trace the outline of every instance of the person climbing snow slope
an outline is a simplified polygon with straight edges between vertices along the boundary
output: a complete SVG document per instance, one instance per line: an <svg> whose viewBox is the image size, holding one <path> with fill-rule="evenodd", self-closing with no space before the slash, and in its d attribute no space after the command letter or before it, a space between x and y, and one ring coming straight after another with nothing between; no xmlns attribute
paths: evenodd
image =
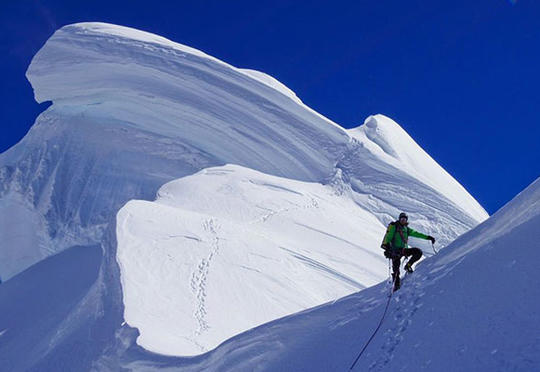
<svg viewBox="0 0 540 372"><path fill-rule="evenodd" d="M392 260L392 265L393 271L392 275L394 286L394 292L400 288L400 269L401 259L403 256L407 257L412 256L404 268L407 272L411 273L413 272L412 265L422 257L422 251L418 248L408 248L408 240L409 236L416 237L423 239L430 240L434 245L435 241L435 238L416 231L409 227L408 226L408 217L406 213L401 213L397 221L395 221L389 224L381 246L384 250L385 257Z"/></svg>

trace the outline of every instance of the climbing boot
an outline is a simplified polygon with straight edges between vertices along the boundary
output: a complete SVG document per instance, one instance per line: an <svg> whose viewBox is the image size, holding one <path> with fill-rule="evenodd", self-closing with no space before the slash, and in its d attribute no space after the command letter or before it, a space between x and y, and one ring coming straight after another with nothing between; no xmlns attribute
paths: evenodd
<svg viewBox="0 0 540 372"><path fill-rule="evenodd" d="M413 273L414 270L412 269L412 265L409 261L404 267L404 270L409 273Z"/></svg>

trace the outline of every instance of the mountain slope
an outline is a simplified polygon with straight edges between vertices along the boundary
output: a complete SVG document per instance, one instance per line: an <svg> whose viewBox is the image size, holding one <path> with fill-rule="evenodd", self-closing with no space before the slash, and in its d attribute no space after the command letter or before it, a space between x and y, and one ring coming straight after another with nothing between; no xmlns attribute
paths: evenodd
<svg viewBox="0 0 540 372"><path fill-rule="evenodd" d="M443 246L487 217L481 206L455 181L443 187L425 179L430 173L436 180L446 173L431 163L419 162L412 173L408 159L426 158L418 147L411 146L394 161L371 148L369 144L307 107L285 86L264 74L238 69L196 50L141 31L100 23L83 23L63 27L52 36L34 58L27 73L38 101L52 100L52 105L41 115L22 141L0 156L0 275L3 280L18 282L40 262L40 270L56 270L55 261L45 259L78 247L100 247L102 255L96 281L90 286L80 285L65 321L56 316L43 333L63 335L62 342L50 344L44 349L40 339L24 339L27 350L40 350L44 353L25 356L24 351L8 352L9 346L0 350L0 357L16 370L33 369L42 370L54 365L73 370L118 370L119 363L135 354L145 360L147 353L134 343L148 334L121 323L126 309L122 296L128 276L121 275L117 262L117 212L130 200L154 201L159 188L171 181L194 175L203 169L230 164L243 166L252 178L277 181L277 188L254 184L245 195L246 210L255 207L261 191L271 203L306 202L310 198L291 192L292 199L277 196L281 186L301 193L307 188L319 197L326 197L330 189L337 194L335 205L345 205L349 213L343 217L333 204L321 202L320 221L343 221L342 226L332 227L331 237L321 238L327 230L313 224L317 213L288 216L299 230L295 241L334 239L344 248L347 240L357 245L358 252L376 252L383 227L402 210L408 210L415 227L438 237ZM272 318L370 284L386 270L379 258L346 266L342 252L336 253L339 269L334 271L333 252L316 268L320 247L308 250L300 244L310 268L303 273L316 272L319 280L326 269L325 284L294 306L294 299L278 296L275 302L284 304L282 314L276 309L269 309ZM79 344L89 359L72 360L65 348L78 344L80 334L99 336L95 341ZM193 223L196 215L219 216L222 209L188 210L172 208ZM287 226L276 226L266 247L282 245ZM260 227L237 242L245 247L255 247L259 239ZM347 227L344 219L360 220L370 232L364 235ZM382 140L392 144L410 140L403 132L391 140L382 130ZM10 328L24 328L24 317L12 317ZM309 287L309 276L301 287L291 280L287 288L292 291ZM371 128L385 125L387 118L376 116L370 123ZM232 208L226 216L231 236L235 227ZM294 249L295 259L281 253L293 266L302 260ZM150 282L167 286L166 275L157 276ZM191 303L185 302L186 312L197 318ZM221 186L231 185L235 178L224 177ZM187 201L181 192L170 200ZM243 271L236 281L241 283L248 278ZM168 257L162 257L157 264L166 266ZM247 301L252 293L245 291L241 301ZM134 220L144 218L145 209L141 215L133 214ZM203 184L194 183L193 188L203 190ZM61 286L51 286L50 291L61 291ZM339 283L328 290L331 279ZM13 294L1 298L7 304ZM44 307L42 317L51 313ZM92 276L80 277L81 283ZM229 333L215 329L225 337ZM36 324L42 320L38 312ZM215 345L215 338L206 345Z"/></svg>
<svg viewBox="0 0 540 372"><path fill-rule="evenodd" d="M377 244L386 229L372 214L332 187L280 178L237 166L229 165L222 167L210 168L162 186L155 202L129 201L117 215L118 260L121 270L126 322L142 332L138 343L149 350L170 355L193 355L210 350L234 335L263 323L363 289L384 280L385 261Z"/></svg>
<svg viewBox="0 0 540 372"><path fill-rule="evenodd" d="M353 370L362 371L453 371L457 370L494 371L536 371L540 363L540 319L537 315L539 279L536 264L540 258L535 235L531 233L540 222L540 178L485 222L459 238L438 255L422 262L413 275L406 277L401 290L395 293L383 324ZM136 370L154 368L158 370L209 371L255 370L260 371L315 371L348 370L374 330L383 313L389 291L389 283L382 283L351 296L266 324L227 341L211 352L195 360L169 358L158 365L147 356L138 355L136 360L124 361Z"/></svg>
<svg viewBox="0 0 540 372"><path fill-rule="evenodd" d="M0 257L0 275L7 279L40 259L77 244L92 244L99 241L107 224L123 204L131 199L151 200L159 187L168 181L194 173L206 167L233 163L274 175L305 181L329 183L339 170L358 194L359 204L368 204L379 219L385 224L400 210L414 202L418 206L410 211L424 229L443 209L450 221L451 237L456 236L488 216L470 195L454 181L454 186L439 189L401 168L399 163L389 163L350 136L345 130L302 104L289 89L266 75L238 69L193 49L151 34L123 27L99 23L83 23L63 27L55 33L33 59L27 74L39 102L50 100L54 103L38 119L26 137L17 145L0 156L0 210L26 215L20 229L33 238L25 240L1 230L1 238L22 249L15 255ZM417 148L411 148L407 158L425 157ZM443 170L437 170L430 176L436 179ZM443 238L443 245L451 240Z"/></svg>
<svg viewBox="0 0 540 372"><path fill-rule="evenodd" d="M11 245L25 247L21 252L36 259L6 268L7 256L0 259L0 274L6 279L38 260L74 245L99 241L107 224L125 202L131 199L152 199L160 186L169 181L195 172L208 166L236 163L274 174L305 180L320 180L331 174L340 152L344 152L350 139L341 128L308 109L303 108L287 96L247 74L192 49L137 30L102 24L80 24L64 27L53 35L32 61L27 73L38 101L53 100L53 105L39 117L27 136L17 145L0 156L0 190L3 201L35 215L21 229L28 234L45 230L39 237L40 245L15 239Z"/></svg>
<svg viewBox="0 0 540 372"><path fill-rule="evenodd" d="M440 192L466 211L477 220L482 220L486 218L485 212L478 208L478 203L470 198L464 188L426 153L396 122L382 115L375 115L367 118L362 126L348 130L349 134L356 139L372 153L377 155L378 159L403 171Z"/></svg>

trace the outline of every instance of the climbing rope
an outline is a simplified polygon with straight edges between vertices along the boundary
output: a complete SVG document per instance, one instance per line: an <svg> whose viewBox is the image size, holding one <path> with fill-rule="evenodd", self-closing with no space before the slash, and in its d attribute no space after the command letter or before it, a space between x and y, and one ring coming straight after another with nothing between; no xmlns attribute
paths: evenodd
<svg viewBox="0 0 540 372"><path fill-rule="evenodd" d="M392 285L390 287L390 291L386 305L382 316L376 328L360 352L351 366L350 369L352 371L357 362L366 349L369 344L372 340L380 328L384 320L394 291L393 292L395 278L392 278L391 273L391 261L389 258L389 272L391 280Z"/></svg>
<svg viewBox="0 0 540 372"><path fill-rule="evenodd" d="M360 358L376 334L379 330L385 318L394 290L394 286L395 278L392 278L391 273L391 264L392 260L389 258L389 282L391 282L390 291L386 305L384 311L380 320L376 328L360 352L351 366L350 369L352 371L357 362ZM407 258L404 262L405 266L410 258ZM404 274L407 275L407 273Z"/></svg>

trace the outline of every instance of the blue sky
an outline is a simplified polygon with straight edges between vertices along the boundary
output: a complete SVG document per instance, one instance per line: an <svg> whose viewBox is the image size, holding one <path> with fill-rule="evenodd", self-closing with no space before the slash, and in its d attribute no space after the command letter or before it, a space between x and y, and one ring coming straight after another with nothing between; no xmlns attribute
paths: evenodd
<svg viewBox="0 0 540 372"><path fill-rule="evenodd" d="M66 24L84 21L98 21L114 23L146 30L204 51L235 66L256 69L269 73L290 87L308 105L345 127L357 127L369 114L380 113L393 117L437 161L446 169L492 214L540 175L539 137L540 67L540 2L536 0L463 0L297 1L88 1L6 0L0 4L0 71L2 75L0 110L1 129L0 152L4 151L24 137L36 116L48 106L35 104L31 88L24 75L32 57L56 29Z"/></svg>

